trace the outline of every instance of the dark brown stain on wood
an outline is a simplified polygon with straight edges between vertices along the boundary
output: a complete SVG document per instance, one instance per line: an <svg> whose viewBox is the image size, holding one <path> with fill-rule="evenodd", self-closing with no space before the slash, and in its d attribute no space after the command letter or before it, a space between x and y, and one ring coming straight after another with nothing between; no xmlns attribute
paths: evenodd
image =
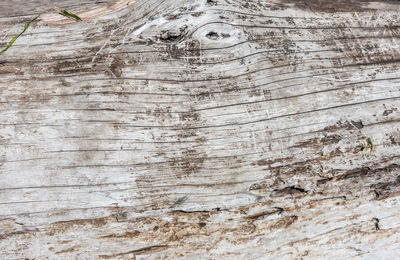
<svg viewBox="0 0 400 260"><path fill-rule="evenodd" d="M394 5L394 7L400 4L398 0L354 0L350 1L346 0L339 0L335 1L325 0L280 0L281 3L288 6L292 5L296 8L307 10L315 12L326 12L330 13L341 12L356 12L371 11L377 8L369 7L369 3L378 3Z"/></svg>

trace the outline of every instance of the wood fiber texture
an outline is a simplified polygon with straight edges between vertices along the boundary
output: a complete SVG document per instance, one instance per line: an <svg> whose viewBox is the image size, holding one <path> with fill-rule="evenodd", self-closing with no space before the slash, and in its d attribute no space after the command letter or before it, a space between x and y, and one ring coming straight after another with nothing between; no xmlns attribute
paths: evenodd
<svg viewBox="0 0 400 260"><path fill-rule="evenodd" d="M272 0L268 1L218 0L20 1L2 0L0 4L0 48L5 47L11 38L21 32L24 24L38 14L42 14L0 59L0 259L396 259L400 253L400 8L398 1ZM84 21L78 22L58 14L52 9L54 5L78 15ZM372 140L372 147L367 147L366 139Z"/></svg>

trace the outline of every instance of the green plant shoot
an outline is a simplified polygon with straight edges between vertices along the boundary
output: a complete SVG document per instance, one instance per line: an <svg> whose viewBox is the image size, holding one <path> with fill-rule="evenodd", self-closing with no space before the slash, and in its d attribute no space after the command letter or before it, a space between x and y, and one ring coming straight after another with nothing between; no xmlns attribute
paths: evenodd
<svg viewBox="0 0 400 260"><path fill-rule="evenodd" d="M78 16L75 14L69 12L65 10L61 10L60 8L56 7L53 8L60 13L60 14L65 16L68 17L75 19L77 21L81 21L82 19Z"/></svg>
<svg viewBox="0 0 400 260"><path fill-rule="evenodd" d="M365 140L366 144L362 149L363 152L366 151L370 150L370 155L373 155L374 153L375 148L372 142L372 139L369 137L368 136Z"/></svg>
<svg viewBox="0 0 400 260"><path fill-rule="evenodd" d="M30 24L36 20L40 15L37 16L32 20L26 23L22 32L17 35L11 39L11 40L8 44L0 53L0 55L1 55L8 50L19 37L29 28Z"/></svg>

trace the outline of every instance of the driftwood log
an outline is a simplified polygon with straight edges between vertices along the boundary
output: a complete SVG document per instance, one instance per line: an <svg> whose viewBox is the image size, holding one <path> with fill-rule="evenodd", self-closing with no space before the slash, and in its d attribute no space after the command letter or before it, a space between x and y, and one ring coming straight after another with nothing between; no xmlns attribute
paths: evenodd
<svg viewBox="0 0 400 260"><path fill-rule="evenodd" d="M0 4L0 47L4 48L12 37L21 32L26 22L41 14L0 58L0 259L355 259L398 259L400 252L400 7L399 1L339 0L271 0L265 1L229 0L195 0L43 1L2 0ZM80 16L80 22L57 13L53 5Z"/></svg>

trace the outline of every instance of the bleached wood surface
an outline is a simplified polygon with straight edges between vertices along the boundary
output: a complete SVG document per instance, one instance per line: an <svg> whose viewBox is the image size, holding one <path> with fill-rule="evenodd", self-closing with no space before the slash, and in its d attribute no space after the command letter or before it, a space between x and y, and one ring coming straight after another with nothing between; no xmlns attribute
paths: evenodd
<svg viewBox="0 0 400 260"><path fill-rule="evenodd" d="M198 0L74 1L20 1L2 0L0 4L0 39L2 48L37 13L43 14L0 58L0 259L350 259L396 259L400 253L400 123L400 18L398 1L294 1ZM85 20L79 23L57 14L51 9L55 5L79 15ZM376 152L361 151L367 138L371 138Z"/></svg>

